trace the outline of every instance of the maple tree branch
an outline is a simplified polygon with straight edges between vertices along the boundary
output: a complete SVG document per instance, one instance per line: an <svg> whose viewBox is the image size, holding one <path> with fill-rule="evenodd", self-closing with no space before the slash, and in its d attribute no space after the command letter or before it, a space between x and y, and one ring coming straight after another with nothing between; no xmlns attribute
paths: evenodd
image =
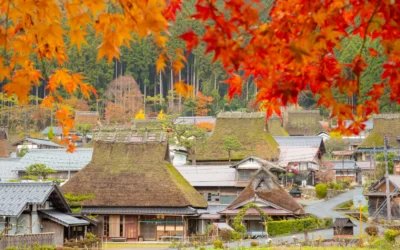
<svg viewBox="0 0 400 250"><path fill-rule="evenodd" d="M372 22L374 16L375 16L382 1L383 0L379 0L377 4L374 9L373 14L372 12L371 16L367 22L367 27L365 29L364 33L364 37L363 42L360 48L359 53L361 55L363 49L364 49L366 42L368 29L370 25Z"/></svg>

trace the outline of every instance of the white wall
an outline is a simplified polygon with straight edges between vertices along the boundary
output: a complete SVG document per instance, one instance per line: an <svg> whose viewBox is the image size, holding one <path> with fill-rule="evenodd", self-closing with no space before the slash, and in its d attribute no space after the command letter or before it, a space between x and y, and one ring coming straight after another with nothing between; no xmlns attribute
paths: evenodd
<svg viewBox="0 0 400 250"><path fill-rule="evenodd" d="M173 152L173 161L173 165L185 165L187 161L187 154L182 153L178 152Z"/></svg>

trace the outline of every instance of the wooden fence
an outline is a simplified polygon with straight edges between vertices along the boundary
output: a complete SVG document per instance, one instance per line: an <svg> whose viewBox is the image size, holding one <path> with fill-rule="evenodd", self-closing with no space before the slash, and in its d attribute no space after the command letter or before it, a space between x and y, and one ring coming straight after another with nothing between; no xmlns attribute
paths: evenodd
<svg viewBox="0 0 400 250"><path fill-rule="evenodd" d="M8 247L20 247L29 249L34 247L35 243L39 245L54 245L54 233L43 233L39 234L27 234L11 235L7 235L1 238L0 241L0 249L4 249Z"/></svg>

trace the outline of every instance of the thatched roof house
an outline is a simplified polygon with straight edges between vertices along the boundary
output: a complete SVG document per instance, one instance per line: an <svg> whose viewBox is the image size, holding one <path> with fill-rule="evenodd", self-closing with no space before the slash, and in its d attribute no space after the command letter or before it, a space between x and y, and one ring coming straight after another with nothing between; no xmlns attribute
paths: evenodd
<svg viewBox="0 0 400 250"><path fill-rule="evenodd" d="M304 215L305 213L302 207L294 200L292 196L288 193L277 183L275 175L272 174L267 166L263 166L260 170L257 171L249 184L244 190L224 211L220 212L222 214L233 216L237 215L242 207L250 203L255 203L267 214L271 216L295 216ZM248 209L248 215L252 215L253 210Z"/></svg>
<svg viewBox="0 0 400 250"><path fill-rule="evenodd" d="M373 128L370 133L363 141L359 146L358 149L370 149L375 147L379 148L384 146L384 137L387 136L389 141L389 147L394 148L400 148L400 114L380 114L373 117Z"/></svg>
<svg viewBox="0 0 400 250"><path fill-rule="evenodd" d="M275 115L274 115L268 119L267 126L267 130L270 135L275 136L289 136L289 134L285 129L283 126L283 119Z"/></svg>
<svg viewBox="0 0 400 250"><path fill-rule="evenodd" d="M316 135L320 132L325 130L320 122L322 119L319 110L289 110L283 113L284 126L285 130L291 135L311 136Z"/></svg>
<svg viewBox="0 0 400 250"><path fill-rule="evenodd" d="M158 240L163 234L173 235L177 234L185 235L188 230L185 226L187 222L187 216L192 216L197 214L196 208L207 208L207 203L204 199L176 169L169 161L169 152L166 135L162 132L154 133L129 131L129 134L116 132L113 137L99 137L95 143L92 161L62 186L63 193L84 194L94 194L92 199L84 201L81 213L99 215L100 224L97 235L111 238L120 237L136 240L141 236L146 240ZM174 221L173 225L169 224Z"/></svg>
<svg viewBox="0 0 400 250"><path fill-rule="evenodd" d="M226 113L221 113L217 116L216 123L213 133L209 136L203 146L199 146L196 153L196 160L199 162L215 162L228 161L228 153L220 148L224 145L224 138L231 136L235 136L240 142L242 146L241 150L231 152L231 161L239 161L251 156L255 156L267 160L273 160L278 159L279 155L278 145L271 135L267 131L265 113L263 112L252 113L232 112L224 112Z"/></svg>
<svg viewBox="0 0 400 250"><path fill-rule="evenodd" d="M90 124L94 127L98 125L99 125L99 113L95 111L76 111L75 116L75 124Z"/></svg>

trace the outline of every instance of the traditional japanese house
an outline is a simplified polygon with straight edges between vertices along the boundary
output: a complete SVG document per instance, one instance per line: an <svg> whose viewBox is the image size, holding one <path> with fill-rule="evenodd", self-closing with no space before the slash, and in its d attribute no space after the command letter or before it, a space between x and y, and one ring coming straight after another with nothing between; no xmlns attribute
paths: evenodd
<svg viewBox="0 0 400 250"><path fill-rule="evenodd" d="M216 123L213 133L206 139L205 143L197 148L196 157L196 161L198 165L211 165L230 164L228 160L228 152L221 149L224 143L224 139L230 136L233 136L237 138L241 144L241 150L231 152L231 161L234 162L240 161L250 156L254 156L266 160L274 161L279 158L278 144L268 132L266 125L266 121L265 112L250 113L236 112L223 112L217 115Z"/></svg>
<svg viewBox="0 0 400 250"><path fill-rule="evenodd" d="M350 218L336 218L336 219L333 224L334 237L335 236L351 236L354 234L353 229L356 225L352 222Z"/></svg>
<svg viewBox="0 0 400 250"><path fill-rule="evenodd" d="M384 177L383 177L373 184L370 189L366 195L364 195L368 197L368 211L369 215L378 218L386 218L387 214L386 203L386 181ZM389 175L389 188L391 200L391 212L392 218L396 219L400 219L400 175Z"/></svg>
<svg viewBox="0 0 400 250"><path fill-rule="evenodd" d="M37 182L35 183L0 183L0 231L4 231L7 235L22 234L34 234L50 232L54 233L54 244L61 247L66 239L85 237L87 229L90 224L88 221L70 215L71 211L58 186L50 182Z"/></svg>
<svg viewBox="0 0 400 250"><path fill-rule="evenodd" d="M278 183L275 175L270 172L268 166L264 166L257 171L246 188L239 195L227 208L219 213L220 214L226 216L227 223L231 223L243 207L250 203L255 203L266 214L271 217L276 219L285 218L287 219L301 216L305 214L302 206L297 203L292 196L281 187ZM259 213L256 209L250 208L245 212L244 222L247 228L247 231L264 231L263 226L261 223L261 218Z"/></svg>
<svg viewBox="0 0 400 250"><path fill-rule="evenodd" d="M298 109L294 110L288 110L283 113L283 125L285 129L289 134L291 136L313 136L318 134L323 131L326 131L323 126L320 122L322 118L319 110L301 110Z"/></svg>
<svg viewBox="0 0 400 250"><path fill-rule="evenodd" d="M236 163L231 166L227 165L185 165L175 166L184 177L207 201L209 205L215 205L220 204L229 205L245 188L250 182L255 173L264 165L268 166L270 171L273 173L276 178L279 178L280 174L285 172L284 169L275 164L257 157L252 156Z"/></svg>
<svg viewBox="0 0 400 250"><path fill-rule="evenodd" d="M268 119L267 124L267 130L270 135L275 136L289 136L289 134L285 129L283 126L283 123L281 118L276 115L273 115Z"/></svg>
<svg viewBox="0 0 400 250"><path fill-rule="evenodd" d="M335 180L336 182L345 180L350 182L353 183L357 183L361 184L362 182L362 175L361 168L358 166L356 161L352 160L342 160L338 161L330 161L330 162L333 166L332 170L334 171L335 175Z"/></svg>
<svg viewBox="0 0 400 250"><path fill-rule="evenodd" d="M75 194L94 194L93 198L83 202L82 214L89 215L98 215L98 225L96 234L109 240L160 240L164 237L175 238L185 237L188 233L188 221L191 216L199 216L197 209L203 209L207 207L207 203L204 199L176 169L170 162L166 132L130 131L116 131L112 137L109 133L100 135L96 138L93 155L91 162L62 186L63 191Z"/></svg>
<svg viewBox="0 0 400 250"><path fill-rule="evenodd" d="M11 149L8 136L8 131L6 127L0 127L0 158L7 158L10 156L11 150Z"/></svg>
<svg viewBox="0 0 400 250"><path fill-rule="evenodd" d="M64 147L47 139L46 139L27 137L24 138L13 143L12 142L12 146L16 147L16 149L17 155L24 148L29 149L27 150L34 149L59 149Z"/></svg>
<svg viewBox="0 0 400 250"><path fill-rule="evenodd" d="M373 127L371 131L358 147L356 151L355 156L356 160L361 161L369 161L375 151L376 154L383 152L384 142L384 137L387 136L388 140L389 151L394 152L400 152L400 114L380 114L373 117Z"/></svg>
<svg viewBox="0 0 400 250"><path fill-rule="evenodd" d="M99 113L95 111L76 111L75 114L75 121L74 119L75 124L90 124L92 127L93 128L99 125L100 125L99 118Z"/></svg>

